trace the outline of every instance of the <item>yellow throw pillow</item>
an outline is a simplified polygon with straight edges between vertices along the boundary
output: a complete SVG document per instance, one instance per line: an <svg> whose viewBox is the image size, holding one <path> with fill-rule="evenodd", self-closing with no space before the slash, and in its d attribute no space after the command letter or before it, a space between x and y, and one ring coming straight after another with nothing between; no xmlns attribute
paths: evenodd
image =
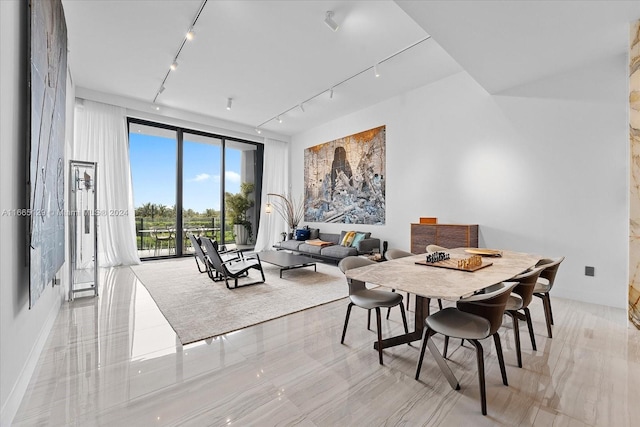
<svg viewBox="0 0 640 427"><path fill-rule="evenodd" d="M351 246L351 244L354 238L355 238L356 232L354 231L350 231L346 233L341 243L342 246L347 246L347 247Z"/></svg>

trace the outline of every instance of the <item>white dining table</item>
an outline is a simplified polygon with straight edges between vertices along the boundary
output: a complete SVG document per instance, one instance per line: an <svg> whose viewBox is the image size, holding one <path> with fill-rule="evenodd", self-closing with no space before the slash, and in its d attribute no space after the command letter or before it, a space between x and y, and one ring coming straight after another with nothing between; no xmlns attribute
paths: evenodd
<svg viewBox="0 0 640 427"><path fill-rule="evenodd" d="M543 257L532 254L503 250L501 256L483 257L483 262L492 264L472 272L418 264L416 262L425 261L425 254L406 257L349 270L345 273L348 279L355 279L369 284L411 293L416 296L414 331L382 340L382 347L385 348L408 343L422 339L425 318L429 315L430 299L440 299L454 301L473 295L491 286L508 280L534 266ZM453 389L459 389L459 384L444 359L435 346L433 340L429 340L428 347ZM453 260L468 258L473 255L465 250L477 250L477 248L457 248L446 251ZM378 348L378 342L374 342L374 350Z"/></svg>

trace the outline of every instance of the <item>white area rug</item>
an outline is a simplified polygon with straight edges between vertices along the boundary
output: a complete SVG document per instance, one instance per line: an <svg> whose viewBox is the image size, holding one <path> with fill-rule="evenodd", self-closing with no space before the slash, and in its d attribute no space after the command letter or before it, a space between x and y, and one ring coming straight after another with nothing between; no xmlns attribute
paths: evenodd
<svg viewBox="0 0 640 427"><path fill-rule="evenodd" d="M266 280L265 283L228 290L223 282L214 282L204 273L199 273L193 258L185 258L176 260L149 262L131 267L137 277L147 289L163 314L177 334L183 345L240 329L312 307L328 303L348 296L348 288L345 277L335 265L317 263L317 273L310 267L284 271L282 280L279 276L279 269L272 265L262 262ZM251 270L249 280L254 281L260 278L258 270Z"/></svg>

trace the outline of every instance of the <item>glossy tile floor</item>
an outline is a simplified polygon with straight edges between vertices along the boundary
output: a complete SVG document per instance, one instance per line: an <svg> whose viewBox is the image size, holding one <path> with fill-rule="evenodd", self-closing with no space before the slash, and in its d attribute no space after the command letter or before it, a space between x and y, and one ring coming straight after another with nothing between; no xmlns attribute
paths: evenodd
<svg viewBox="0 0 640 427"><path fill-rule="evenodd" d="M379 365L372 344L376 332L366 330L366 311L354 307L344 346L339 341L347 303L345 299L216 338L183 347L147 292L127 266L102 271L101 297L79 299L62 307L13 425L143 426L168 425L309 426L450 425L637 426L640 419L640 332L627 327L624 311L551 297L555 315L554 338L548 340L540 300L531 303L538 350L532 352L524 324L522 330L524 368L517 369L511 329L503 327L501 333L510 386L503 387L492 341L484 340L489 416L481 416L474 349L452 345L448 361L461 385L461 391L452 390L427 352L419 382L413 379L419 344L385 350L383 367ZM384 335L401 332L400 314L397 308L383 325ZM442 339L435 339L441 349Z"/></svg>

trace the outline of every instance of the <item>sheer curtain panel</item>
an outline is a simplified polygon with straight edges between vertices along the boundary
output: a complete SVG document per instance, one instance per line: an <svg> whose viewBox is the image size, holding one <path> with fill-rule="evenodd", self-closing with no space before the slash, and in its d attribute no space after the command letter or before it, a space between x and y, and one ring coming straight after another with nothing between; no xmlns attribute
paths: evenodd
<svg viewBox="0 0 640 427"><path fill-rule="evenodd" d="M269 214L265 213L265 206L269 202L268 193L288 194L290 188L289 181L289 144L278 140L266 139L264 146L264 165L263 174L262 197L263 206L261 206L260 223L255 246L255 251L270 250L273 244L281 240L281 232L289 230L286 222L274 211Z"/></svg>
<svg viewBox="0 0 640 427"><path fill-rule="evenodd" d="M98 162L97 190L98 194L98 210L97 214L98 228L98 266L103 267L141 263L136 249L135 220L131 179L125 109L92 101L78 99L76 103L73 151L72 160L78 160Z"/></svg>

